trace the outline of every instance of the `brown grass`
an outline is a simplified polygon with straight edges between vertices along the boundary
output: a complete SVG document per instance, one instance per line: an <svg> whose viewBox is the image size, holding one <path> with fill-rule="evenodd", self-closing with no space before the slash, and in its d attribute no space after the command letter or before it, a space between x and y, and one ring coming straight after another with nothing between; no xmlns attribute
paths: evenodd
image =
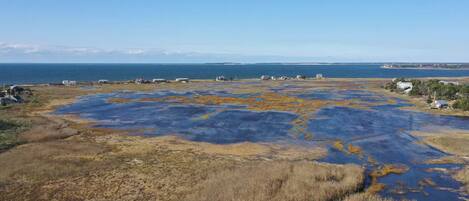
<svg viewBox="0 0 469 201"><path fill-rule="evenodd" d="M362 149L360 147L352 145L353 144L349 144L348 147L348 152L352 154L361 155L362 153Z"/></svg>
<svg viewBox="0 0 469 201"><path fill-rule="evenodd" d="M275 145L244 143L229 145L219 145L186 141L175 137L146 138L131 136L109 134L110 130L100 130L90 129L83 133L66 139L24 144L12 149L0 155L0 200L87 200L91 199L104 200L181 200L186 195L194 192L194 186L206 178L209 173L221 171L227 168L241 167L254 161L285 160L310 160L318 158L325 154L324 149L312 148L302 148Z"/></svg>
<svg viewBox="0 0 469 201"><path fill-rule="evenodd" d="M454 178L461 182L465 185L465 188L466 192L469 192L469 166L466 165L465 167L454 175Z"/></svg>
<svg viewBox="0 0 469 201"><path fill-rule="evenodd" d="M465 185L465 189L469 194L469 166L467 165L469 153L469 133L463 130L447 129L448 130L438 131L433 133L423 132L413 132L412 134L423 138L423 142L431 146L450 154L454 154L454 155L432 160L426 161L427 163L436 164L454 163L461 164L467 164L464 168L452 176L457 180L461 182Z"/></svg>
<svg viewBox="0 0 469 201"><path fill-rule="evenodd" d="M393 199L390 199L382 198L376 195L367 193L361 193L359 194L352 195L343 200L346 201L393 201Z"/></svg>
<svg viewBox="0 0 469 201"><path fill-rule="evenodd" d="M303 162L290 163L286 162L263 162L240 167L228 169L210 174L207 179L199 184L195 193L188 196L187 200L202 201L231 201L238 200L261 201L315 201L338 200L342 199L348 195L354 193L362 187L364 177L362 168L352 165L340 166Z"/></svg>

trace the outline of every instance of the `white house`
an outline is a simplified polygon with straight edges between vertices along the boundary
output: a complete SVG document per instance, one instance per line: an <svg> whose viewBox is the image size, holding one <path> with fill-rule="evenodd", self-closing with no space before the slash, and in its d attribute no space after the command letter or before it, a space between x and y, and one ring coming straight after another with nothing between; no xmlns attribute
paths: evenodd
<svg viewBox="0 0 469 201"><path fill-rule="evenodd" d="M101 79L99 80L98 81L99 84L104 84L109 83L109 80L103 79Z"/></svg>
<svg viewBox="0 0 469 201"><path fill-rule="evenodd" d="M190 79L188 78L176 78L175 81L178 82L185 83L189 82Z"/></svg>
<svg viewBox="0 0 469 201"><path fill-rule="evenodd" d="M323 74L316 74L316 79L324 79L324 78Z"/></svg>
<svg viewBox="0 0 469 201"><path fill-rule="evenodd" d="M413 85L412 82L397 82L397 88L401 90L403 90L412 89Z"/></svg>
<svg viewBox="0 0 469 201"><path fill-rule="evenodd" d="M155 83L164 83L169 82L165 79L153 79L152 82Z"/></svg>
<svg viewBox="0 0 469 201"><path fill-rule="evenodd" d="M271 77L267 75L263 75L259 78L262 80L270 80Z"/></svg>
<svg viewBox="0 0 469 201"><path fill-rule="evenodd" d="M223 76L217 76L215 80L218 81L226 81L226 78Z"/></svg>
<svg viewBox="0 0 469 201"><path fill-rule="evenodd" d="M439 81L440 84L448 85L451 84L455 85L459 85L459 82L453 81Z"/></svg>
<svg viewBox="0 0 469 201"><path fill-rule="evenodd" d="M72 80L63 80L62 83L63 85L68 86L73 86L77 85L77 82Z"/></svg>
<svg viewBox="0 0 469 201"><path fill-rule="evenodd" d="M302 75L297 75L296 78L298 80L302 80L306 79L306 76Z"/></svg>

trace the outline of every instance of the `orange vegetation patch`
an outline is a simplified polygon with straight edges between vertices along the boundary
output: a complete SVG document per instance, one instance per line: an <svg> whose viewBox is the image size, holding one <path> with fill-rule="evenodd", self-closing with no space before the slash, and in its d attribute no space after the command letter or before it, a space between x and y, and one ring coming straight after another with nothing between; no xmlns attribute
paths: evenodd
<svg viewBox="0 0 469 201"><path fill-rule="evenodd" d="M367 188L366 192L371 194L375 194L385 189L386 185L381 183L373 183Z"/></svg>
<svg viewBox="0 0 469 201"><path fill-rule="evenodd" d="M132 99L124 98L109 98L108 100L107 98L107 103L127 103L132 102Z"/></svg>
<svg viewBox="0 0 469 201"><path fill-rule="evenodd" d="M371 185L367 190L367 192L372 193L376 193L384 189L386 185L379 183L378 182L378 178L383 177L390 174L401 174L406 172L410 169L407 166L398 164L386 164L381 167L374 170L370 173L370 175L372 179Z"/></svg>
<svg viewBox="0 0 469 201"><path fill-rule="evenodd" d="M348 152L352 154L361 155L362 153L362 149L360 147L352 145L353 144L349 144L348 147Z"/></svg>
<svg viewBox="0 0 469 201"><path fill-rule="evenodd" d="M333 143L334 148L335 148L340 151L344 151L344 146L342 141L338 140Z"/></svg>
<svg viewBox="0 0 469 201"><path fill-rule="evenodd" d="M382 177L391 174L401 174L406 172L410 169L408 167L404 165L394 164L387 164L371 172L370 175L371 176L375 178Z"/></svg>
<svg viewBox="0 0 469 201"><path fill-rule="evenodd" d="M362 157L363 153L361 148L358 146L352 145L354 144L348 144L346 147L344 144L341 140L335 140L332 145L334 148L347 154L351 154L360 155L358 156ZM345 149L346 148L348 149Z"/></svg>

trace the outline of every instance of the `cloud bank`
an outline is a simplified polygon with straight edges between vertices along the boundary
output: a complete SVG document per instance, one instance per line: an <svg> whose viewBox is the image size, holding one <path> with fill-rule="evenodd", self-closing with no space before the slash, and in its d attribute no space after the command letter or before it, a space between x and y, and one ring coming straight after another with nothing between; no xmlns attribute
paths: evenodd
<svg viewBox="0 0 469 201"><path fill-rule="evenodd" d="M152 48L137 48L115 49L107 49L91 47L50 46L33 45L29 44L5 43L0 42L0 63L18 62L29 63L41 62L42 63L135 63L199 63L222 62L237 62L244 63L267 62L331 62L347 60L347 58L336 58L327 56L317 57L303 57L268 55L247 55L239 54L217 53L194 52L184 51L170 51L162 49Z"/></svg>
<svg viewBox="0 0 469 201"><path fill-rule="evenodd" d="M209 53L193 52L186 52L170 51L159 49L132 48L122 49L107 49L91 47L46 46L34 45L26 44L0 43L0 62L4 63L13 62L91 62L89 63L98 62L121 62L144 63L193 63L216 62L258 62L263 61L272 62L290 60L295 61L301 58L289 58L278 56L271 56L267 55L259 56L250 56L234 54ZM305 58L300 59L305 61Z"/></svg>

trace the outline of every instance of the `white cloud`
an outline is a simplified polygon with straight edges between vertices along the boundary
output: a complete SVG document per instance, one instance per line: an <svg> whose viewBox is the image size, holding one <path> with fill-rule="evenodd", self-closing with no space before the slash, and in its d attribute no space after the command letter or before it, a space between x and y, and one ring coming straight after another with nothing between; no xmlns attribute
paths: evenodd
<svg viewBox="0 0 469 201"><path fill-rule="evenodd" d="M140 55L146 53L146 51L142 49L131 49L129 50L128 50L125 52L124 53L132 55Z"/></svg>

